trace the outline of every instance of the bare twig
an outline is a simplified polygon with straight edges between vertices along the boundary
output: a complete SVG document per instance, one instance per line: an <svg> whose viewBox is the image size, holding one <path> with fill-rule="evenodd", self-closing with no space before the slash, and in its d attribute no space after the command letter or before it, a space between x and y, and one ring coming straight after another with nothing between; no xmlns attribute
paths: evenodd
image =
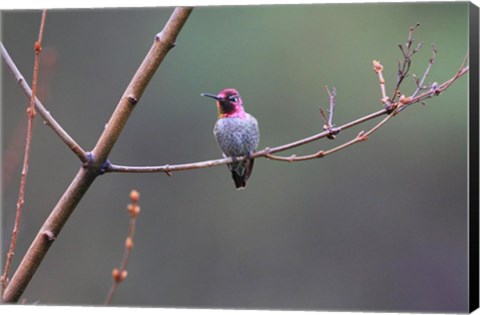
<svg viewBox="0 0 480 315"><path fill-rule="evenodd" d="M433 95L438 95L445 90L454 82L460 77L462 76L469 71L469 66L465 64L467 63L469 57L467 53L462 63L455 76L453 77L449 80L441 84L433 90L435 90ZM421 100L421 95L417 97Z"/></svg>
<svg viewBox="0 0 480 315"><path fill-rule="evenodd" d="M434 96L438 96L447 89L458 79L469 71L469 67L466 63L468 59L468 54L462 63L462 64L456 74L450 79L441 84L436 83L432 84L429 90L408 100L399 111L404 110L402 109L413 104L421 102Z"/></svg>
<svg viewBox="0 0 480 315"><path fill-rule="evenodd" d="M320 109L322 116L325 122L323 129L324 131L328 131L331 133L327 137L332 140L335 139L335 135L339 132L337 132L332 128L334 127L333 120L334 111L336 103L335 99L336 95L336 88L332 88L331 92L330 90L327 86L325 86L325 90L329 96L329 112L328 119L324 110L321 107Z"/></svg>
<svg viewBox="0 0 480 315"><path fill-rule="evenodd" d="M104 302L105 306L106 305L110 304L112 300L118 286L122 281L126 279L127 275L127 269L126 269L131 252L134 245L134 236L135 232L136 220L140 212L140 207L138 204L139 198L139 194L137 190L132 190L130 194L131 203L129 204L127 208L130 218L129 229L127 237L125 241L125 245L123 257L119 268L113 268L112 275L113 281L107 296Z"/></svg>
<svg viewBox="0 0 480 315"><path fill-rule="evenodd" d="M317 152L309 155L298 156L294 154L288 157L286 157L275 155L268 153L264 156L267 158L272 160L288 162L290 163L295 162L304 161L312 159L321 158L325 156L325 151L321 150Z"/></svg>
<svg viewBox="0 0 480 315"><path fill-rule="evenodd" d="M16 215L11 237L11 241L5 264L3 275L1 277L1 290L2 296L8 282L8 276L10 267L15 250L17 238L24 202L25 190L27 179L31 145L33 128L33 124L35 116L35 100L36 96L40 57L42 46L43 35L46 17L46 10L44 10L42 14L38 38L34 46L34 53L35 53L32 84L32 92L30 104L27 110L28 121L27 128L26 140L22 170L21 175L20 185L17 203Z"/></svg>
<svg viewBox="0 0 480 315"><path fill-rule="evenodd" d="M389 115L373 127L367 132L362 131L353 139L340 145L328 150L321 150L313 154L308 155L300 156L293 155L289 157L283 157L274 155L269 153L265 157L269 159L281 161L292 162L304 161L319 158L321 158L339 151L351 146L359 142L366 141L371 134L377 130L382 126L390 119L395 115L395 112L391 112Z"/></svg>
<svg viewBox="0 0 480 315"><path fill-rule="evenodd" d="M328 126L330 128L326 128L328 129L332 128L334 126L333 121L333 117L336 103L335 99L336 95L336 90L334 86L331 91L327 88L329 87L325 87L326 91L329 96L329 107Z"/></svg>
<svg viewBox="0 0 480 315"><path fill-rule="evenodd" d="M85 152L82 148L61 126L53 117L50 113L38 99L39 98L35 98L35 106L38 112L44 120L46 125L50 126L52 129L69 148L78 156L81 161L85 163L87 160L87 156ZM32 91L28 84L19 70L11 58L3 44L0 41L0 48L1 54L7 66L11 72L14 76L20 87L27 97L31 99Z"/></svg>
<svg viewBox="0 0 480 315"><path fill-rule="evenodd" d="M436 55L437 51L437 49L435 45L432 45L432 56L429 60L428 66L427 67L422 77L419 81L416 82L417 87L413 94L412 93L412 97L414 97L418 94L420 90L424 89L423 85L425 80L429 73L431 69L431 68L435 62Z"/></svg>
<svg viewBox="0 0 480 315"><path fill-rule="evenodd" d="M385 80L383 76L383 72L384 68L382 64L379 61L375 60L373 62L373 68L375 73L377 73L381 91L381 100L385 107L388 108L390 107L390 100L386 93Z"/></svg>
<svg viewBox="0 0 480 315"><path fill-rule="evenodd" d="M403 55L403 62L398 61L397 83L395 87L394 91L391 97L392 103L399 95L400 87L403 81L406 77L409 71L411 64L411 57L417 52L418 52L423 45L422 43L419 43L416 48L412 50L412 45L414 41L413 37L414 31L421 25L417 21L416 26L410 27L407 42L405 45L401 44L398 45Z"/></svg>

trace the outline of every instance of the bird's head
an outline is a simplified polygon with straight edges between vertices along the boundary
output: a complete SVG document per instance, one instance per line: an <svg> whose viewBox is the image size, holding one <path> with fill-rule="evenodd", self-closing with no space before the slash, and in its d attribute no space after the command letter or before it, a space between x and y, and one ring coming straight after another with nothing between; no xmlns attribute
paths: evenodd
<svg viewBox="0 0 480 315"><path fill-rule="evenodd" d="M217 101L217 105L219 117L233 117L237 116L241 117L245 115L243 107L243 102L241 97L239 93L236 89L228 88L221 91L221 92L216 95L208 93L202 93L201 95L215 99Z"/></svg>

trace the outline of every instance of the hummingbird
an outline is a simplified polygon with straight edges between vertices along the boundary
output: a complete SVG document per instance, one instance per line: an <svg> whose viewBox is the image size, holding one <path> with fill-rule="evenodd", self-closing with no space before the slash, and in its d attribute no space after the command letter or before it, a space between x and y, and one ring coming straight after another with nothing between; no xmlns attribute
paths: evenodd
<svg viewBox="0 0 480 315"><path fill-rule="evenodd" d="M226 165L231 173L236 188L239 190L244 188L248 179L251 175L254 163L254 159L248 159L248 158L256 149L259 143L260 135L257 120L251 115L244 111L242 98L236 89L228 88L223 90L217 95L206 93L200 95L215 99L218 112L218 118L213 131L216 140L222 152L224 157L232 157L234 161ZM241 156L247 156L247 160L235 161L235 158Z"/></svg>

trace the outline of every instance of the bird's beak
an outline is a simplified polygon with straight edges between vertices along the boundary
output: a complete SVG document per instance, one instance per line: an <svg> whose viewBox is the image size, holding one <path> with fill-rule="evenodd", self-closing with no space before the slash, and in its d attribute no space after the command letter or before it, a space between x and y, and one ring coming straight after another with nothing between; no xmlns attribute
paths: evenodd
<svg viewBox="0 0 480 315"><path fill-rule="evenodd" d="M222 99L216 95L208 93L202 93L201 96L204 96L212 98L218 101L219 101Z"/></svg>

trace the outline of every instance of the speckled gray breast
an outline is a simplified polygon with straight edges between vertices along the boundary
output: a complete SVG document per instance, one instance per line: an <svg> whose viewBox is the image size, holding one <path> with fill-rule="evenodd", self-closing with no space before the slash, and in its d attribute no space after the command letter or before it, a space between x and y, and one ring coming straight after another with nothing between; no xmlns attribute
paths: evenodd
<svg viewBox="0 0 480 315"><path fill-rule="evenodd" d="M248 116L244 119L238 118L223 118L218 120L214 128L214 135L221 149L226 156L242 156L255 151L259 143L260 136L257 121L253 116L246 114Z"/></svg>

